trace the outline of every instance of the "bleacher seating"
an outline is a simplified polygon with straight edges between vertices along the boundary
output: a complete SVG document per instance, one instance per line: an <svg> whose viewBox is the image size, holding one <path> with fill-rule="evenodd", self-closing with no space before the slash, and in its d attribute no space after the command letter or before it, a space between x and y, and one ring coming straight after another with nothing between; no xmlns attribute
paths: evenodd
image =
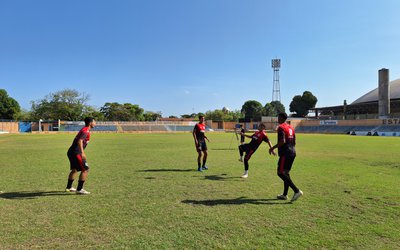
<svg viewBox="0 0 400 250"><path fill-rule="evenodd" d="M189 126L177 125L166 125L166 126L169 132L170 131L177 131L181 132L188 131L186 132L193 131L193 126Z"/></svg>
<svg viewBox="0 0 400 250"><path fill-rule="evenodd" d="M61 131L78 131L83 127L80 125L62 125L61 127Z"/></svg>
<svg viewBox="0 0 400 250"><path fill-rule="evenodd" d="M116 132L118 131L117 126L113 125L98 125L91 130L95 131L112 132Z"/></svg>
<svg viewBox="0 0 400 250"><path fill-rule="evenodd" d="M400 132L400 126L386 125L382 125L378 127L377 128L376 130L380 132Z"/></svg>
<svg viewBox="0 0 400 250"><path fill-rule="evenodd" d="M158 131L160 132L167 131L167 129L165 125L122 125L120 126L122 130L122 131L126 132L143 131Z"/></svg>
<svg viewBox="0 0 400 250"><path fill-rule="evenodd" d="M299 126L296 128L296 132L301 133L321 133L344 134L348 134L354 131L365 132L370 132L373 134L376 132L387 132L389 133L400 132L400 125L398 126L392 125L370 126L348 126L328 125L322 125L318 126Z"/></svg>
<svg viewBox="0 0 400 250"><path fill-rule="evenodd" d="M113 125L97 125L96 127L91 130L94 131L101 131L112 132L116 132L117 130L117 126ZM61 127L61 131L66 131L70 132L79 131L84 126L80 125L64 125Z"/></svg>
<svg viewBox="0 0 400 250"><path fill-rule="evenodd" d="M165 127L166 127L168 131L187 132L192 132L194 128L194 126L184 125L165 125ZM206 127L206 131L211 131L209 127Z"/></svg>
<svg viewBox="0 0 400 250"><path fill-rule="evenodd" d="M189 132L193 131L193 125L175 125L153 124L144 124L139 123L137 124L132 124L110 125L98 125L92 130L94 131L117 132L164 132L168 131L175 132L175 131L182 132ZM78 131L84 126L80 125L70 124L66 124L61 126L61 131L66 131L73 132ZM211 131L208 127L206 131Z"/></svg>

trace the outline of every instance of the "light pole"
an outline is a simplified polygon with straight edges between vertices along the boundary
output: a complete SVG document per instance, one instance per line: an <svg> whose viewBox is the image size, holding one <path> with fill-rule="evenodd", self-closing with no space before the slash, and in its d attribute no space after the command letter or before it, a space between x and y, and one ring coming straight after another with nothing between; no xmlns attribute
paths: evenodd
<svg viewBox="0 0 400 250"><path fill-rule="evenodd" d="M273 86L272 101L281 101L280 89L279 76L279 71L281 64L281 60L279 59L272 59L272 67L274 71L273 80Z"/></svg>
<svg viewBox="0 0 400 250"><path fill-rule="evenodd" d="M42 132L41 124L43 121L41 118L39 121L39 132Z"/></svg>

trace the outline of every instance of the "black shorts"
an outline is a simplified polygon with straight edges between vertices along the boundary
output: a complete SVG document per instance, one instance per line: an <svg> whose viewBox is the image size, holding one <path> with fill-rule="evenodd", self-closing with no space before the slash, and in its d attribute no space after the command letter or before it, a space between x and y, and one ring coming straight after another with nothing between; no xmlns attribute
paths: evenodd
<svg viewBox="0 0 400 250"><path fill-rule="evenodd" d="M277 170L278 174L289 173L291 169L296 156L297 155L293 155L287 154L288 155L283 155L279 157L278 165Z"/></svg>
<svg viewBox="0 0 400 250"><path fill-rule="evenodd" d="M198 144L197 151L205 151L207 150L207 146L205 141L199 141Z"/></svg>
<svg viewBox="0 0 400 250"><path fill-rule="evenodd" d="M89 170L89 166L86 160L82 159L82 154L73 152L72 151L68 151L67 155L69 159L70 163L70 169L72 170L74 169L78 171L85 171Z"/></svg>
<svg viewBox="0 0 400 250"><path fill-rule="evenodd" d="M248 161L248 159L249 161L252 155L256 150L247 143L247 144L240 145L239 147L241 151L246 153L244 159Z"/></svg>

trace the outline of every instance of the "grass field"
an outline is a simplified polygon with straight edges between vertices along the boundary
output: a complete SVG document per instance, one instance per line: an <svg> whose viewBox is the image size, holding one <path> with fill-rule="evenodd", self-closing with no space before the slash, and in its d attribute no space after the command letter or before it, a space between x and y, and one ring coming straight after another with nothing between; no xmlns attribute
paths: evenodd
<svg viewBox="0 0 400 250"><path fill-rule="evenodd" d="M298 135L297 156L291 175L294 181L304 192L304 196L294 203L275 200L276 195L281 193L283 184L276 174L277 157L268 156L266 144L262 145L250 160L249 179L239 179L244 167L238 160L236 138L231 145L232 134L210 133L208 170L204 174L196 171L196 154L191 134L94 134L86 152L91 169L85 188L93 193L88 196L80 196L63 192L69 170L66 151L73 139L74 134L46 135L0 135L0 142L0 207L0 249L84 249L88 248L105 249L342 249L400 249L400 138L380 137L356 137L341 135ZM276 141L275 135L270 135L271 140Z"/></svg>

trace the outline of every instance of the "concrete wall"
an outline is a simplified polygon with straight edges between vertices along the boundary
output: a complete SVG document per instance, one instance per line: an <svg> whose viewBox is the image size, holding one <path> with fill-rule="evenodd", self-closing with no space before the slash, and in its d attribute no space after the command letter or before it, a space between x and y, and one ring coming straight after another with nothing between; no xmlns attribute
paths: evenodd
<svg viewBox="0 0 400 250"><path fill-rule="evenodd" d="M19 131L19 123L17 122L0 122L0 131L2 131L12 133L18 133Z"/></svg>

